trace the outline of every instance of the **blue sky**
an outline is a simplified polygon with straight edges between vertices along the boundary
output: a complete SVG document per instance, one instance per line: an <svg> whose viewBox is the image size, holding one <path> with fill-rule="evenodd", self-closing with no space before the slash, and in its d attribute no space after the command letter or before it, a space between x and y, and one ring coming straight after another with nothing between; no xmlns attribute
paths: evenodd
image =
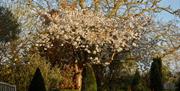
<svg viewBox="0 0 180 91"><path fill-rule="evenodd" d="M165 7L169 6L173 9L175 10L180 9L180 0L162 0L160 4L160 6ZM166 12L162 12L158 14L156 14L156 19L159 20L167 22L170 20L173 20L175 19L178 20L176 19L180 20L180 18L177 17L172 15L173 14L170 14Z"/></svg>

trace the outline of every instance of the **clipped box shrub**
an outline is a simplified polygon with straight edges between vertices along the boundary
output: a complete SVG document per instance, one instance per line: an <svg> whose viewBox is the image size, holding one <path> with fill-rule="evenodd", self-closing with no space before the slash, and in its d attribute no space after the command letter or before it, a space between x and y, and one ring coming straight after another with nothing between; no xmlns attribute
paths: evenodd
<svg viewBox="0 0 180 91"><path fill-rule="evenodd" d="M87 64L83 71L82 76L83 74L83 78L82 82L83 80L82 87L81 91L97 91L97 86L96 79L92 66L89 64Z"/></svg>
<svg viewBox="0 0 180 91"><path fill-rule="evenodd" d="M44 79L39 68L37 68L33 78L29 87L29 91L46 91L44 80Z"/></svg>

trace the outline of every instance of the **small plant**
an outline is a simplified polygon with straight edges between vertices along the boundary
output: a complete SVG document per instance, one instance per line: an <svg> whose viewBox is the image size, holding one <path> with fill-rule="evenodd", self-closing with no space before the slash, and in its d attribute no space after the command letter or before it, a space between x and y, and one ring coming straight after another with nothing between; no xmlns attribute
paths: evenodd
<svg viewBox="0 0 180 91"><path fill-rule="evenodd" d="M33 78L29 87L29 91L46 91L44 80L42 76L41 72L39 68L37 68Z"/></svg>

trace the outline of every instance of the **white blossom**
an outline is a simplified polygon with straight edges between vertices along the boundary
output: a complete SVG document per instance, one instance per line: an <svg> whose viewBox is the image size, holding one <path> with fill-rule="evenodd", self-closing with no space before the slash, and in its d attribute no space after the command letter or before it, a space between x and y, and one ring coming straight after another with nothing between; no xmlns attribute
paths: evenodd
<svg viewBox="0 0 180 91"><path fill-rule="evenodd" d="M139 40L141 36L140 35L144 28L143 25L147 24L146 20L147 18L144 16L135 16L128 19L122 19L117 17L113 18L109 18L100 13L97 14L87 10L88 13L85 14L81 11L60 11L60 15L61 14L63 13L62 18L61 16L56 24L52 24L47 27L46 28L42 27L42 31L37 35L41 38L38 38L37 41L36 46L42 46L42 44L46 44L43 46L46 48L50 48L54 46L52 40L55 40L60 42L60 46L64 46L64 44L68 44L72 45L75 49L83 49L90 54L92 53L92 54L96 55L95 59L94 60L100 60L101 62L102 57L105 57L106 60L109 60L110 56L103 56L104 54L103 52L110 55L112 51L119 52L123 50L124 49L129 49L134 46L135 46L136 48L137 44L131 42L135 40ZM93 60L92 57L90 57L90 60ZM97 55L100 54L102 55Z"/></svg>

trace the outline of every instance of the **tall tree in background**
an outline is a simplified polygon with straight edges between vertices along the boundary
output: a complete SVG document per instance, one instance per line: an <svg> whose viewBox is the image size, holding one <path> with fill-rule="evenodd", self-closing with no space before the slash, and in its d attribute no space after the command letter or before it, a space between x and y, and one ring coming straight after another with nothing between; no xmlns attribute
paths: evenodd
<svg viewBox="0 0 180 91"><path fill-rule="evenodd" d="M153 91L162 91L163 90L162 75L161 69L162 67L161 58L155 58L154 57L153 62L151 66L150 73L150 86L152 90Z"/></svg>
<svg viewBox="0 0 180 91"><path fill-rule="evenodd" d="M18 37L18 35L20 32L19 26L17 18L15 18L15 17L12 13L11 11L6 8L2 7L0 7L0 42L6 42L17 39Z"/></svg>
<svg viewBox="0 0 180 91"><path fill-rule="evenodd" d="M140 33L145 30L144 29L147 22L148 23L149 19L148 17L142 16L134 16L127 20L123 19L122 20L117 17L115 18L108 18L103 15L104 14L99 13L95 13L90 10L84 10L80 11L70 11L66 12L62 11L57 11L57 23L51 22L51 25L46 28L44 27L40 28L41 32L39 32L38 36L35 36L35 48L40 52L41 56L48 58L52 64L53 65L64 63L66 64L70 64L74 65L76 69L76 73L81 73L83 70L83 65L87 63L94 64L100 64L109 65L113 60L114 62L115 55L121 54L123 50L129 50L132 48L136 47L136 41L138 41L139 37L141 37ZM81 80L78 80L78 86L79 88L81 85ZM62 17L60 15L63 13ZM78 79L81 77L79 75Z"/></svg>

